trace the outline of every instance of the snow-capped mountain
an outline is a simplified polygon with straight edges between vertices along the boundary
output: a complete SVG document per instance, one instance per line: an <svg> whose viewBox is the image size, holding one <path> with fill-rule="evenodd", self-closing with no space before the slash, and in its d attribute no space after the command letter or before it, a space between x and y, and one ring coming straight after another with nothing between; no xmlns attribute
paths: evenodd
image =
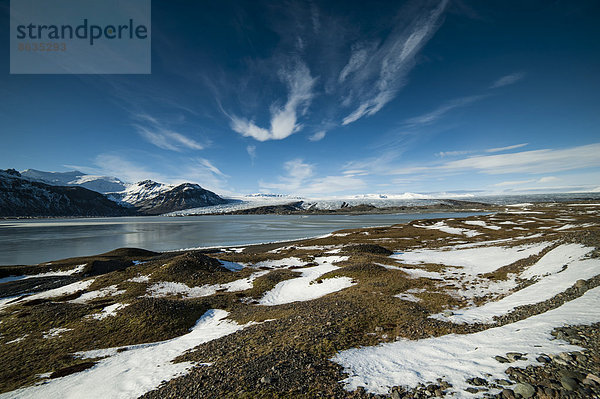
<svg viewBox="0 0 600 399"><path fill-rule="evenodd" d="M101 197L113 204L117 208L129 209L124 214L154 215L187 209L226 204L228 201L196 184L186 183L178 185L172 185L146 180L135 183L126 183L116 177L88 175L78 171L62 172L48 172L32 169L28 169L20 173L14 170L2 172L6 178L17 179L24 185L40 187L40 185L57 188L49 190L63 192L65 188L84 188L103 195ZM52 211L42 211L19 213L14 209L15 215L36 214L53 216ZM30 200L34 200L35 195L30 189L27 195ZM47 195L37 190L41 197L37 199L43 202ZM60 210L60 215L68 215L68 210ZM10 191L7 184L5 185L6 191Z"/></svg>
<svg viewBox="0 0 600 399"><path fill-rule="evenodd" d="M196 184L186 183L178 185L169 185L147 180L140 182L128 185L126 189L122 191L113 193L108 193L107 197L112 200L125 206L134 207L144 214L159 214L193 208L217 205L229 202L216 194Z"/></svg>
<svg viewBox="0 0 600 399"><path fill-rule="evenodd" d="M188 183L184 183L159 193L153 197L147 198L134 204L138 211L148 215L156 215L193 208L213 206L216 205L225 204L229 201L212 192L201 187L200 185Z"/></svg>
<svg viewBox="0 0 600 399"><path fill-rule="evenodd" d="M48 172L32 169L28 169L20 172L21 176L30 180L37 181L56 186L80 186L103 194L111 192L121 191L127 188L127 184L115 177L93 175L89 175L79 171L59 172Z"/></svg>
<svg viewBox="0 0 600 399"><path fill-rule="evenodd" d="M124 207L108 199L100 193L78 186L57 186L22 177L17 170L0 170L0 216L8 217L29 216L123 216L136 214L136 210Z"/></svg>
<svg viewBox="0 0 600 399"><path fill-rule="evenodd" d="M107 197L112 200L127 206L134 206L140 202L154 198L176 187L175 185L169 185L152 181L153 180L146 180L131 184L127 184L124 189L113 192L106 193Z"/></svg>

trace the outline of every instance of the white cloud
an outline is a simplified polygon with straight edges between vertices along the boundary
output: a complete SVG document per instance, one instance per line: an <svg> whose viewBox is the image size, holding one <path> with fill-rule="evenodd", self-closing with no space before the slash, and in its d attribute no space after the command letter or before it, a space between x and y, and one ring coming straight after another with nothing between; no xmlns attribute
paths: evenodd
<svg viewBox="0 0 600 399"><path fill-rule="evenodd" d="M284 163L284 169L288 174L279 177L277 183L259 182L261 189L277 190L282 192L301 195L322 194L328 194L358 189L366 187L366 183L361 179L353 175L315 177L314 174L315 165L306 163L301 159L295 159Z"/></svg>
<svg viewBox="0 0 600 399"><path fill-rule="evenodd" d="M495 81L495 82L489 87L493 89L513 84L519 81L525 77L525 74L521 72L517 72L517 73L510 74L502 77Z"/></svg>
<svg viewBox="0 0 600 399"><path fill-rule="evenodd" d="M342 125L346 125L354 122L364 116L370 116L376 113L394 98L399 89L404 85L406 76L415 64L415 57L421 49L438 29L441 17L448 1L444 0L433 10L425 8L417 15L412 17L407 27L401 24L394 30L375 52L369 52L370 61L363 47L355 48L348 62L339 75L339 81L344 83L353 72L363 69L360 74L353 77L352 82L356 89L355 95L359 103L355 110L343 118ZM374 84L371 82L373 75L377 75ZM370 68L364 68L366 63ZM369 89L365 90L366 85Z"/></svg>
<svg viewBox="0 0 600 399"><path fill-rule="evenodd" d="M225 174L215 166L208 160L204 158L196 158L196 161L205 168L212 173L218 176L225 176Z"/></svg>
<svg viewBox="0 0 600 399"><path fill-rule="evenodd" d="M425 172L433 172L476 171L488 174L505 174L509 173L530 174L551 173L570 170L600 167L600 158L598 154L600 150L600 143L561 149L546 149L504 154L475 156L447 162L437 166L418 166L399 168L391 172L391 174L409 174Z"/></svg>
<svg viewBox="0 0 600 399"><path fill-rule="evenodd" d="M231 128L238 133L246 137L251 137L259 141L276 140L284 139L288 137L301 129L302 125L298 123L298 114L305 113L312 100L314 94L312 92L316 79L312 77L308 68L303 62L297 62L295 66L291 69L280 69L279 76L288 88L288 96L286 104L282 107L272 107L271 112L270 128L266 129L258 126L252 121L234 116L231 117Z"/></svg>
<svg viewBox="0 0 600 399"><path fill-rule="evenodd" d="M284 176L280 176L277 183L270 183L260 182L261 189L262 188L282 190L289 192L295 192L303 185L306 180L313 175L314 165L306 163L301 159L294 159L284 163L284 170L288 173Z"/></svg>
<svg viewBox="0 0 600 399"><path fill-rule="evenodd" d="M94 164L100 169L94 169L100 174L108 176L115 176L127 182L135 182L150 179L161 182L167 182L167 176L148 169L143 165L138 164L118 155L112 154L101 154L95 157Z"/></svg>
<svg viewBox="0 0 600 399"><path fill-rule="evenodd" d="M405 121L406 124L412 127L419 126L428 125L433 123L444 116L450 111L454 109L467 106L486 97L486 95L478 95L474 96L462 97L450 101L432 111L416 117L410 118Z"/></svg>
<svg viewBox="0 0 600 399"><path fill-rule="evenodd" d="M347 175L341 176L328 176L321 178L317 178L312 180L307 184L299 189L298 193L303 195L310 194L323 194L328 195L333 193L348 192L354 193L359 189L364 188L368 185L362 179Z"/></svg>
<svg viewBox="0 0 600 399"><path fill-rule="evenodd" d="M248 145L246 149L248 154L249 155L252 162L256 159L257 154L256 153L256 146L252 145Z"/></svg>
<svg viewBox="0 0 600 399"><path fill-rule="evenodd" d="M343 83L349 75L359 70L366 64L368 60L369 54L373 52L375 49L373 45L369 45L359 44L360 45L355 45L348 62L344 67L340 73L338 78L338 82Z"/></svg>
<svg viewBox="0 0 600 399"><path fill-rule="evenodd" d="M532 183L536 181L535 179L531 179L527 180L509 181L506 181L494 184L494 186L502 187L505 186L512 186L525 184Z"/></svg>
<svg viewBox="0 0 600 399"><path fill-rule="evenodd" d="M314 142L322 140L326 135L326 131L319 131L310 136L309 135L309 140Z"/></svg>
<svg viewBox="0 0 600 399"><path fill-rule="evenodd" d="M228 176L224 173L209 160L204 158L179 158L175 160L159 158L160 162L160 170L149 168L143 163L133 161L127 156L111 153L105 153L97 156L94 161L95 167L79 167L83 172L117 177L127 182L136 182L148 179L167 184L179 184L187 182L199 184L203 187L219 193L228 192L225 188Z"/></svg>
<svg viewBox="0 0 600 399"><path fill-rule="evenodd" d="M465 155L471 153L475 152L474 151L468 150L458 150L456 151L444 151L434 154L437 156L441 157L454 156Z"/></svg>
<svg viewBox="0 0 600 399"><path fill-rule="evenodd" d="M205 146L195 140L174 131L166 127L154 117L146 114L138 114L133 117L140 122L133 125L139 134L145 139L159 148L175 151L192 150L202 150Z"/></svg>
<svg viewBox="0 0 600 399"><path fill-rule="evenodd" d="M525 146L529 144L527 143L520 143L522 144L518 144L504 147L492 148L485 150L485 152L491 153L500 152L520 148Z"/></svg>
<svg viewBox="0 0 600 399"><path fill-rule="evenodd" d="M231 119L231 128L235 131L246 137L252 137L259 141L265 141L269 140L273 138L269 130L259 127L252 121L247 120L233 116Z"/></svg>
<svg viewBox="0 0 600 399"><path fill-rule="evenodd" d="M548 176L537 179L534 179L514 181L506 181L494 184L494 186L502 187L505 186L513 186L518 185L535 183L538 184L544 184L560 180L557 177L553 176Z"/></svg>

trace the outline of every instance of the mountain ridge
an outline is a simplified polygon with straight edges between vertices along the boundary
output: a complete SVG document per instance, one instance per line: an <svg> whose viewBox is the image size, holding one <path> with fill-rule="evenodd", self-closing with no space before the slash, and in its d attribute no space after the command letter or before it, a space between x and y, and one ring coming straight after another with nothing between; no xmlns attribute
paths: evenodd
<svg viewBox="0 0 600 399"><path fill-rule="evenodd" d="M21 173L13 169L0 170L0 216L9 217L66 216L115 216L138 215L154 215L183 210L227 203L227 200L197 184L189 183L170 185L147 180L136 183L126 183L115 177L88 175L78 171L62 172L46 172L33 169L28 169ZM116 187L119 191L109 191Z"/></svg>

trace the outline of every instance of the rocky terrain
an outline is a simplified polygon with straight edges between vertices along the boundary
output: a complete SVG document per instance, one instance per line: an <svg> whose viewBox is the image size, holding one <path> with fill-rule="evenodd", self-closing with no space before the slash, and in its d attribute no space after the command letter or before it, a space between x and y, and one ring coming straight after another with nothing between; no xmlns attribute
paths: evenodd
<svg viewBox="0 0 600 399"><path fill-rule="evenodd" d="M264 398L424 398L435 397L560 398L591 398L600 396L600 203L565 204L523 204L504 208L488 215L464 218L417 220L405 225L339 231L320 238L293 242L159 254L138 249L122 249L91 257L66 259L38 265L0 267L0 353L4 366L0 372L0 397L27 397Z"/></svg>

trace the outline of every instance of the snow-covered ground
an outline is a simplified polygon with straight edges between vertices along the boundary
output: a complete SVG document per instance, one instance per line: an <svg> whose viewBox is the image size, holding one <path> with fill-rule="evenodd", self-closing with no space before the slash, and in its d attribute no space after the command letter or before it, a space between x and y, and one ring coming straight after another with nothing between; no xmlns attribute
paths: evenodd
<svg viewBox="0 0 600 399"><path fill-rule="evenodd" d="M82 272L87 264L82 264L77 266L72 269L64 271L53 271L39 274L35 275L31 275L11 276L3 278L0 278L0 284L13 281L18 281L18 280L35 278L46 277L65 276L69 276L78 273Z"/></svg>
<svg viewBox="0 0 600 399"><path fill-rule="evenodd" d="M449 234L464 235L468 237L473 237L481 234L481 233L473 230L455 227L448 226L444 221L441 221L431 225L419 225L415 224L414 227L423 228L427 229L438 230Z"/></svg>
<svg viewBox="0 0 600 399"><path fill-rule="evenodd" d="M340 268L333 264L339 262L349 259L344 256L328 256L326 257L317 257L313 260L319 265L312 267L297 269L295 270L302 273L301 277L294 278L280 282L274 288L269 291L259 300L259 304L270 306L284 304L299 301L305 301L314 299L353 286L352 279L345 277L338 277L319 280L320 276Z"/></svg>
<svg viewBox="0 0 600 399"><path fill-rule="evenodd" d="M234 292L243 291L252 288L254 280L259 277L269 272L267 271L258 271L246 278L236 280L230 283L218 284L204 285L196 287L190 287L184 283L176 282L158 282L148 287L148 296L155 297L162 297L180 295L186 298L195 298L213 295L219 291Z"/></svg>
<svg viewBox="0 0 600 399"><path fill-rule="evenodd" d="M221 310L209 310L198 321L188 334L166 341L127 347L128 350L117 352L118 348L95 350L79 354L83 358L106 357L93 367L84 371L48 381L44 384L21 389L0 395L0 398L54 398L75 399L135 398L159 386L162 382L187 373L192 366L190 362L172 363L173 359L198 345L236 332L252 324L241 325L226 319L228 312Z"/></svg>
<svg viewBox="0 0 600 399"><path fill-rule="evenodd" d="M595 258L585 259L585 256L594 249L576 244L564 244L548 252L533 266L519 276L523 278L535 278L540 280L535 283L511 294L497 301L489 302L481 306L464 310L454 311L455 315L447 316L440 314L432 316L442 320L449 320L456 323L472 323L476 322L487 323L493 322L494 316L500 316L510 312L519 306L539 303L549 299L572 286L576 281L581 279L586 280L600 274L600 259Z"/></svg>
<svg viewBox="0 0 600 399"><path fill-rule="evenodd" d="M18 303L24 303L32 300L39 299L44 299L57 297L67 295L73 294L73 293L87 289L94 281L94 278L86 280L80 281L67 285L54 289L27 296L24 298L14 302L10 302L15 298L4 298L0 299L0 310L1 310L13 304Z"/></svg>
<svg viewBox="0 0 600 399"><path fill-rule="evenodd" d="M493 230L500 230L501 228L502 227L487 224L485 221L477 220L475 221L466 221L463 223L470 225L478 226Z"/></svg>
<svg viewBox="0 0 600 399"><path fill-rule="evenodd" d="M120 303L117 303L104 307L100 313L97 313L90 315L90 319L91 318L98 320L102 320L108 317L116 315L118 311L130 305L128 304Z"/></svg>
<svg viewBox="0 0 600 399"><path fill-rule="evenodd" d="M81 304L86 303L92 299L101 298L108 296L116 296L125 293L125 290L119 290L116 285L111 285L98 290L83 293L82 295L77 298L70 301L72 303L77 303Z"/></svg>
<svg viewBox="0 0 600 399"><path fill-rule="evenodd" d="M377 346L352 349L340 352L332 360L342 365L349 377L343 381L349 391L361 386L372 392L386 394L392 386L402 385L409 387L435 380L439 377L451 383L456 398L470 398L478 395L464 391L469 385L465 379L479 377L488 380L509 378L504 372L507 366L495 360L494 356L512 352L527 353L526 358L512 363L513 367L524 367L530 364L537 364L536 358L541 354L552 354L583 349L555 338L550 334L552 330L565 324L591 324L600 321L600 287L596 287L582 296L555 309L517 322L471 334L458 335L454 334L414 341L406 340L381 344Z"/></svg>
<svg viewBox="0 0 600 399"><path fill-rule="evenodd" d="M544 242L508 247L498 247L492 246L488 247L466 248L458 249L450 247L443 249L423 249L395 254L391 257L402 263L415 265L429 263L460 267L460 272L474 275L492 272L503 266L511 264L519 260L524 259L532 255L536 255L552 244L548 242Z"/></svg>

